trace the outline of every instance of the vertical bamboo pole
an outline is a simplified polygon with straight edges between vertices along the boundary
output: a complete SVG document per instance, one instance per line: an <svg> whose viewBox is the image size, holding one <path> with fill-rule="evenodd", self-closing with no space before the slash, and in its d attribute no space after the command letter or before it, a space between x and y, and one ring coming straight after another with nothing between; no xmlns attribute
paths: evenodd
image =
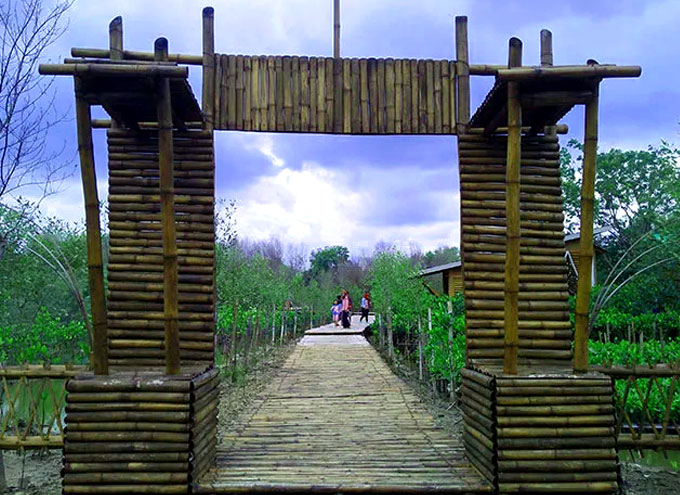
<svg viewBox="0 0 680 495"><path fill-rule="evenodd" d="M211 7L205 7L202 12L203 19L202 30L203 59L202 80L202 108L205 120L205 129L212 131L214 128L214 111L215 89L214 25L214 9Z"/></svg>
<svg viewBox="0 0 680 495"><path fill-rule="evenodd" d="M454 387L455 383L454 376L453 349L453 326L451 323L451 316L453 311L452 302L449 298L447 305L447 311L449 316L448 337L448 349L449 371L449 389L450 399L452 402L455 398L455 392Z"/></svg>
<svg viewBox="0 0 680 495"><path fill-rule="evenodd" d="M234 381L235 377L236 361L237 351L238 317L238 298L234 299L233 311L232 334L230 349L231 375L232 381Z"/></svg>
<svg viewBox="0 0 680 495"><path fill-rule="evenodd" d="M122 17L117 15L109 24L109 46L110 54L109 56L110 60L123 60L123 34Z"/></svg>
<svg viewBox="0 0 680 495"><path fill-rule="evenodd" d="M123 60L123 32L122 17L118 16L111 20L109 27L109 56L110 60ZM112 119L111 128L118 128L121 124L114 119Z"/></svg>
<svg viewBox="0 0 680 495"><path fill-rule="evenodd" d="M91 116L90 105L80 94L80 78L75 78L77 136L86 215L86 226L88 269L88 280L89 284L93 325L92 348L92 364L95 374L102 375L108 374L108 344L107 315L103 268L103 261L100 228L100 214L94 160L91 127Z"/></svg>
<svg viewBox="0 0 680 495"><path fill-rule="evenodd" d="M546 29L542 29L540 32L540 61L542 66L552 66L553 64L552 32Z"/></svg>
<svg viewBox="0 0 680 495"><path fill-rule="evenodd" d="M423 340L422 323L421 318L422 317L418 316L418 360L419 380L422 381L423 379Z"/></svg>
<svg viewBox="0 0 680 495"><path fill-rule="evenodd" d="M389 358L393 363L395 355L394 348L393 330L392 323L393 321L391 307L388 307L387 320L387 336L388 354Z"/></svg>
<svg viewBox="0 0 680 495"><path fill-rule="evenodd" d="M164 318L166 374L177 374L180 370L179 335L178 322L178 264L174 207L173 150L173 129L169 79L162 78L157 81L158 87L157 112L159 134L159 165L162 235L164 274L163 292L164 296ZM158 38L154 46L156 61L168 61L168 41L164 38Z"/></svg>
<svg viewBox="0 0 680 495"><path fill-rule="evenodd" d="M456 121L458 134L464 133L470 117L470 91L468 43L467 16L456 16L455 21L456 56L457 62L456 66L457 104L457 110Z"/></svg>
<svg viewBox="0 0 680 495"><path fill-rule="evenodd" d="M574 371L586 372L588 368L588 326L591 285L593 250L593 215L598 133L599 93L599 83L596 83L593 92L593 97L585 106L585 128L581 200L580 233L577 289L575 315L574 356Z"/></svg>
<svg viewBox="0 0 680 495"><path fill-rule="evenodd" d="M508 84L508 124L506 179L506 253L505 266L504 321L505 332L504 343L504 372L510 374L517 374L518 362L518 309L520 234L520 168L521 146L521 109L519 97L519 85L513 82ZM509 67L521 67L522 43L518 38L511 38L509 45Z"/></svg>
<svg viewBox="0 0 680 495"><path fill-rule="evenodd" d="M334 58L340 58L340 0L334 0L334 8L333 12L334 28L333 53Z"/></svg>

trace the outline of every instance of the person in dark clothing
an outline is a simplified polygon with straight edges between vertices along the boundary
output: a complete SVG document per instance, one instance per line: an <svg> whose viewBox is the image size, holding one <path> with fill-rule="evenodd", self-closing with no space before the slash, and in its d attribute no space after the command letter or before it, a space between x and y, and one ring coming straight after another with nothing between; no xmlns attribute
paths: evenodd
<svg viewBox="0 0 680 495"><path fill-rule="evenodd" d="M341 316L342 324L343 328L350 328L350 319L351 315L350 310L350 300L348 292L349 291L343 290L342 295L342 311Z"/></svg>
<svg viewBox="0 0 680 495"><path fill-rule="evenodd" d="M365 317L366 323L368 322L368 318L370 306L370 294L366 291L361 300L361 312L360 323Z"/></svg>

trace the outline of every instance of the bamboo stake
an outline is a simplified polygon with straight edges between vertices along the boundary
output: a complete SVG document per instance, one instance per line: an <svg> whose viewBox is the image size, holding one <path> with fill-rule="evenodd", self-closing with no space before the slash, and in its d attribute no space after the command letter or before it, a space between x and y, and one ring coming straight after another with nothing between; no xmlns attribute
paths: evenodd
<svg viewBox="0 0 680 495"><path fill-rule="evenodd" d="M394 361L395 356L394 347L393 335L392 320L392 316L391 307L388 307L387 320L387 334L388 354L390 361Z"/></svg>
<svg viewBox="0 0 680 495"><path fill-rule="evenodd" d="M81 167L81 175L85 203L88 263L88 276L93 324L92 347L91 359L95 374L102 375L108 374L108 356L107 315L103 268L103 262L100 227L100 215L91 130L91 113L89 103L80 96L80 78L74 78L76 98L76 117L79 155Z"/></svg>
<svg viewBox="0 0 680 495"><path fill-rule="evenodd" d="M110 60L123 60L123 34L122 17L117 15L109 24L109 56ZM120 123L112 119L112 128L120 127Z"/></svg>
<svg viewBox="0 0 680 495"><path fill-rule="evenodd" d="M177 374L180 370L178 314L178 264L174 208L173 157L173 139L172 112L169 79L163 78L158 81L158 94L157 111L159 124L158 137L158 154L160 177L160 192L164 274L163 285L164 302L165 360L167 374ZM168 59L168 41L164 38L158 38L155 43L154 48L156 59L160 61Z"/></svg>
<svg viewBox="0 0 680 495"><path fill-rule="evenodd" d="M553 64L552 32L546 29L542 29L540 32L540 50L541 66L552 66Z"/></svg>
<svg viewBox="0 0 680 495"><path fill-rule="evenodd" d="M458 134L463 134L470 118L470 92L469 69L468 43L467 20L467 16L456 16L455 21L456 55L457 62L456 65L456 74L457 96L456 94L457 108L456 121Z"/></svg>
<svg viewBox="0 0 680 495"><path fill-rule="evenodd" d="M214 40L214 9L211 7L205 7L202 12L203 18L202 33L203 55L202 86L202 108L205 119L205 129L212 131L214 128L214 112L215 90L215 63Z"/></svg>
<svg viewBox="0 0 680 495"><path fill-rule="evenodd" d="M588 368L588 329L593 253L593 215L598 133L598 109L599 91L598 82L593 89L593 96L591 100L585 107L585 117L583 171L581 194L580 234L577 290L575 314L574 357L574 371L585 372Z"/></svg>
<svg viewBox="0 0 680 495"><path fill-rule="evenodd" d="M422 317L418 316L418 362L419 380L422 381L423 379L423 340L422 323L421 318Z"/></svg>
<svg viewBox="0 0 680 495"><path fill-rule="evenodd" d="M233 311L233 315L232 332L230 350L231 373L232 383L235 379L235 372L237 356L237 349L236 342L237 344L238 322L238 300L237 296L234 300Z"/></svg>
<svg viewBox="0 0 680 495"><path fill-rule="evenodd" d="M519 86L515 84L508 84L508 129L506 179L506 239L504 315L505 326L504 347L504 372L510 374L517 374L518 338L518 311L520 231L520 200L519 196L520 184L521 132L521 108L519 98ZM521 66L522 44L518 38L511 38L509 49L509 67Z"/></svg>

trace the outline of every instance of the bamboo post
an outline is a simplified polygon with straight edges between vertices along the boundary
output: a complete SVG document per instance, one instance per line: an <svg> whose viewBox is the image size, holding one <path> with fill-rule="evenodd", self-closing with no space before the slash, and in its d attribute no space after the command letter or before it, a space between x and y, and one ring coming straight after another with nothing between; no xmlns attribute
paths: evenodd
<svg viewBox="0 0 680 495"><path fill-rule="evenodd" d="M231 376L233 382L235 375L236 359L237 350L236 343L237 341L238 325L237 321L238 317L238 299L237 296L234 300L233 311L232 334L230 344L230 352L231 372Z"/></svg>
<svg viewBox="0 0 680 495"><path fill-rule="evenodd" d="M109 60L123 60L124 56L123 51L124 50L123 43L123 32L122 17L117 15L109 24ZM111 128L115 128L120 127L120 123L112 118L112 123Z"/></svg>
<svg viewBox="0 0 680 495"><path fill-rule="evenodd" d="M422 323L420 315L418 317L418 356L419 362L418 360L419 380L422 381L423 379L423 340Z"/></svg>
<svg viewBox="0 0 680 495"><path fill-rule="evenodd" d="M123 49L123 34L122 17L117 15L109 24L109 56L110 60L124 60Z"/></svg>
<svg viewBox="0 0 680 495"><path fill-rule="evenodd" d="M453 348L453 326L451 322L451 316L453 312L453 308L452 301L449 299L447 302L447 312L449 316L448 337L448 350L450 381L450 400L454 400L455 396L455 392L454 387L455 383L454 378Z"/></svg>
<svg viewBox="0 0 680 495"><path fill-rule="evenodd" d="M552 37L552 32L546 29L542 29L540 32L540 58L541 66L553 66L553 56Z"/></svg>
<svg viewBox="0 0 680 495"><path fill-rule="evenodd" d="M313 306L314 305L310 306L310 329L314 328L313 327Z"/></svg>
<svg viewBox="0 0 680 495"><path fill-rule="evenodd" d="M520 169L521 143L521 109L519 97L519 84L508 83L508 101L507 105L508 121L506 180L506 246L504 300L504 372L510 374L517 374L518 358L518 309L520 237ZM509 67L521 67L522 43L518 38L511 38L509 45Z"/></svg>
<svg viewBox="0 0 680 495"><path fill-rule="evenodd" d="M202 108L205 119L205 129L212 131L214 127L215 76L214 37L214 9L211 7L205 7L202 12L203 19L202 32L203 58L202 81Z"/></svg>
<svg viewBox="0 0 680 495"><path fill-rule="evenodd" d="M281 323L279 340L279 344L280 346L283 342L284 335L285 321L284 316L285 318L284 311L285 310L281 310Z"/></svg>
<svg viewBox="0 0 680 495"><path fill-rule="evenodd" d="M596 83L593 89L593 97L585 106L585 120L583 165L581 198L580 232L578 274L575 316L574 352L574 371L585 372L588 368L588 329L593 253L593 215L598 133L598 117L599 83Z"/></svg>
<svg viewBox="0 0 680 495"><path fill-rule="evenodd" d="M275 343L276 325L275 327L276 313L276 309L275 305L273 305L272 314L272 323L271 330L272 336L271 340L271 344L273 347Z"/></svg>
<svg viewBox="0 0 680 495"><path fill-rule="evenodd" d="M455 21L456 61L456 74L457 96L456 100L457 104L457 110L456 121L458 134L463 134L470 118L470 92L468 42L467 16L456 16Z"/></svg>
<svg viewBox="0 0 680 495"><path fill-rule="evenodd" d="M335 59L340 57L340 0L334 0L334 9L333 11L334 27L333 55Z"/></svg>
<svg viewBox="0 0 680 495"><path fill-rule="evenodd" d="M429 338L432 334L433 327L432 316L432 310L429 306L428 308L427 321L428 332L426 336L425 337L425 344L429 339ZM431 363L428 363L427 369L429 377L430 376L431 377L430 373L431 371Z"/></svg>
<svg viewBox="0 0 680 495"><path fill-rule="evenodd" d="M389 306L387 316L387 337L388 353L389 359L393 362L395 357L393 337L392 318L391 306L390 308Z"/></svg>
<svg viewBox="0 0 680 495"><path fill-rule="evenodd" d="M298 336L297 335L297 311L295 311L294 314L293 334L294 337Z"/></svg>
<svg viewBox="0 0 680 495"><path fill-rule="evenodd" d="M159 152L159 173L164 273L163 283L166 374L177 374L180 370L179 335L178 322L178 263L174 206L173 151L173 133L172 112L169 79L159 77L158 82L157 116L158 120ZM166 38L157 38L154 47L155 59L159 61L168 61L168 43Z"/></svg>
<svg viewBox="0 0 680 495"><path fill-rule="evenodd" d="M91 129L91 112L89 103L83 98L80 92L80 78L74 78L76 98L76 115L78 146L86 214L86 226L88 269L88 278L89 284L93 325L92 346L92 364L95 374L102 375L108 374L108 342L107 315L103 268L103 262L100 227L100 213L95 170Z"/></svg>
<svg viewBox="0 0 680 495"><path fill-rule="evenodd" d="M385 339L384 330L383 328L381 314L376 315L378 319L378 323L380 338L380 347L382 351L384 351L385 345Z"/></svg>

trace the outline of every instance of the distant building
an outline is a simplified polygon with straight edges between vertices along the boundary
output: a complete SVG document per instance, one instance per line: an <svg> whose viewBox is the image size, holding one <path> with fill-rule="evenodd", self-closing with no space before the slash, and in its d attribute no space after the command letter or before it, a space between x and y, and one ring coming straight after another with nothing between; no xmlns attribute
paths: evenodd
<svg viewBox="0 0 680 495"><path fill-rule="evenodd" d="M423 283L433 294L447 294L451 296L463 291L462 263L458 261L424 269L419 272L419 276L423 279ZM569 292L574 295L576 291L577 272L577 268L580 255L579 250L580 234L569 234L565 236L565 246L566 250L565 261L567 265ZM592 262L592 268L591 285L595 285L596 281L596 257L607 251L596 242L594 248L594 256ZM605 233L608 229L603 228L594 230L595 235Z"/></svg>

